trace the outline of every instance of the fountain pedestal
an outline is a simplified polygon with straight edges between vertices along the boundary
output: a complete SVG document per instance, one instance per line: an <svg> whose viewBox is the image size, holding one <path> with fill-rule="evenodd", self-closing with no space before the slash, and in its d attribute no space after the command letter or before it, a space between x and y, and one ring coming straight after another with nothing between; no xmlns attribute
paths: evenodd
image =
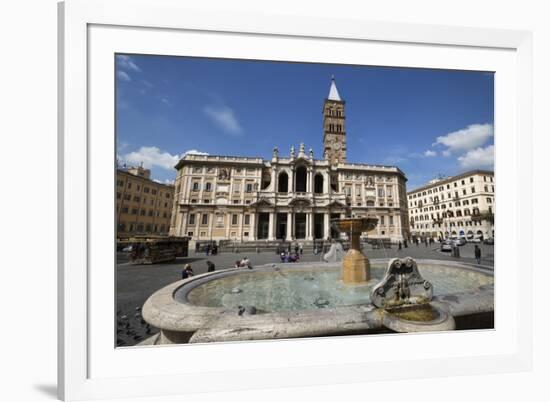
<svg viewBox="0 0 550 402"><path fill-rule="evenodd" d="M361 233L374 229L378 223L378 219L373 217L368 217L364 218L350 218L338 219L333 221L333 226L336 230L347 233L350 238L350 249L344 257L342 265L342 279L344 283L351 284L357 284L366 282L371 279L370 270L370 263L367 257L361 252L360 241L360 237Z"/></svg>

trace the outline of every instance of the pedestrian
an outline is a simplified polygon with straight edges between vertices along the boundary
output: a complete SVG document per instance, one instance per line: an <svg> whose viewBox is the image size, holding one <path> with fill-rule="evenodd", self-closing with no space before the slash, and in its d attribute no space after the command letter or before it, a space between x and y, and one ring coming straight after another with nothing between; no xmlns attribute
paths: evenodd
<svg viewBox="0 0 550 402"><path fill-rule="evenodd" d="M302 243L299 243L299 251L301 257L303 254L303 247Z"/></svg>
<svg viewBox="0 0 550 402"><path fill-rule="evenodd" d="M398 246L398 250L401 250L402 249L402 245L401 241L399 241Z"/></svg>
<svg viewBox="0 0 550 402"><path fill-rule="evenodd" d="M299 252L299 248L298 244L295 244L294 251L295 249L295 254L298 254Z"/></svg>
<svg viewBox="0 0 550 402"><path fill-rule="evenodd" d="M477 245L475 245L475 247L474 252L477 263L478 264L480 264L481 254L481 250L479 246Z"/></svg>
<svg viewBox="0 0 550 402"><path fill-rule="evenodd" d="M215 242L212 248L212 255L217 255L218 251L218 247L216 243Z"/></svg>
<svg viewBox="0 0 550 402"><path fill-rule="evenodd" d="M252 266L249 259L245 256L242 260L241 262L241 266L245 268L252 269Z"/></svg>
<svg viewBox="0 0 550 402"><path fill-rule="evenodd" d="M210 261L207 261L206 263L208 268L207 271L208 272L214 272L215 270L215 264Z"/></svg>
<svg viewBox="0 0 550 402"><path fill-rule="evenodd" d="M211 246L210 244L207 244L205 250L206 256L209 256L210 252Z"/></svg>
<svg viewBox="0 0 550 402"><path fill-rule="evenodd" d="M408 243L406 238L404 241L404 247L407 248L408 248Z"/></svg>
<svg viewBox="0 0 550 402"><path fill-rule="evenodd" d="M185 263L184 268L181 273L182 279L186 279L194 275L193 271L190 264L186 264Z"/></svg>

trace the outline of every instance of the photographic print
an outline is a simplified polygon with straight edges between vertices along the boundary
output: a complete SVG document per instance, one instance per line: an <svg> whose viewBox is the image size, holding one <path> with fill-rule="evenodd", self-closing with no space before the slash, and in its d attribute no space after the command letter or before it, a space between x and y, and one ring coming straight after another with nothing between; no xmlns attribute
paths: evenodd
<svg viewBox="0 0 550 402"><path fill-rule="evenodd" d="M482 329L494 329L494 224L495 202L494 148L494 76L493 72L126 54L115 55L116 138L115 190L116 260L116 346L183 344Z"/></svg>

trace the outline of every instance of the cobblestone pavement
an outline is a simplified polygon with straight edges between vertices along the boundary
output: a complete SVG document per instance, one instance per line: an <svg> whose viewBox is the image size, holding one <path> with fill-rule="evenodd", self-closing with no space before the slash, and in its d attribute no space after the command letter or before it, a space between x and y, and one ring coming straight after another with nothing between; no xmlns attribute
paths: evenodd
<svg viewBox="0 0 550 402"><path fill-rule="evenodd" d="M196 253L191 251L189 257L179 258L174 262L149 265L134 265L127 262L127 257L119 252L116 278L117 346L130 346L157 332L156 328L148 327L141 317L140 310L147 298L157 290L173 282L181 279L181 272L184 264L190 263L196 275L207 271L206 261L210 260L216 265L216 269L232 268L236 260L248 257L253 266L271 263L280 262L280 257L274 252L266 252L246 254L240 253L223 253L213 256L207 256L203 253ZM416 259L431 259L458 260L462 262L475 263L473 244L467 244L460 247L461 259L453 258L449 252L440 252L438 243L427 247L422 244L418 246L414 245L398 250L397 245L389 249L374 249L369 245L362 250L370 258L388 258L409 256ZM482 257L481 264L487 266L493 266L493 246L481 244ZM320 261L322 256L309 253L303 255L301 261L306 262Z"/></svg>

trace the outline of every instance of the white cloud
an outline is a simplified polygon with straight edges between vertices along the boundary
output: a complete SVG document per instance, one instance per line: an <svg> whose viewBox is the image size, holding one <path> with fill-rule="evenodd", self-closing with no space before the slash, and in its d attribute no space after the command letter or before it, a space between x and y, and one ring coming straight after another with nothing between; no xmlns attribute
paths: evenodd
<svg viewBox="0 0 550 402"><path fill-rule="evenodd" d="M131 78L126 72L119 70L117 72L117 77L122 80L127 82L131 81Z"/></svg>
<svg viewBox="0 0 550 402"><path fill-rule="evenodd" d="M242 133L242 129L232 109L226 106L206 106L204 109L205 114L211 118L215 123L228 133L232 135L239 135Z"/></svg>
<svg viewBox="0 0 550 402"><path fill-rule="evenodd" d="M135 72L141 72L141 68L136 64L130 56L124 55L117 55L117 66L122 69Z"/></svg>
<svg viewBox="0 0 550 402"><path fill-rule="evenodd" d="M163 181L155 179L152 180L160 184L170 185L174 185L175 181L176 180L166 179Z"/></svg>
<svg viewBox="0 0 550 402"><path fill-rule="evenodd" d="M444 150L443 152L442 150L442 155L446 157L449 157L451 154L452 153L448 150Z"/></svg>
<svg viewBox="0 0 550 402"><path fill-rule="evenodd" d="M200 151L195 149L192 149L187 151L182 154L182 157L186 155L209 155L209 153Z"/></svg>
<svg viewBox="0 0 550 402"><path fill-rule="evenodd" d="M490 145L484 148L480 147L469 151L465 154L458 157L458 160L461 166L461 167L470 169L473 168L492 168L494 164L494 145Z"/></svg>
<svg viewBox="0 0 550 402"><path fill-rule="evenodd" d="M122 155L122 160L128 164L134 165L138 165L142 163L145 168L158 167L169 170L172 170L179 160L181 156L177 155L173 155L167 152L163 152L157 147L151 146L153 147L142 147L137 151L132 152Z"/></svg>
<svg viewBox="0 0 550 402"><path fill-rule="evenodd" d="M426 150L423 155L426 157L434 157L438 154L436 153L438 152L430 150Z"/></svg>
<svg viewBox="0 0 550 402"><path fill-rule="evenodd" d="M486 143L489 138L493 136L493 128L492 124L472 124L466 128L437 137L436 141L432 146L442 145L448 148L445 150L447 153L462 152L471 150L481 146Z"/></svg>

